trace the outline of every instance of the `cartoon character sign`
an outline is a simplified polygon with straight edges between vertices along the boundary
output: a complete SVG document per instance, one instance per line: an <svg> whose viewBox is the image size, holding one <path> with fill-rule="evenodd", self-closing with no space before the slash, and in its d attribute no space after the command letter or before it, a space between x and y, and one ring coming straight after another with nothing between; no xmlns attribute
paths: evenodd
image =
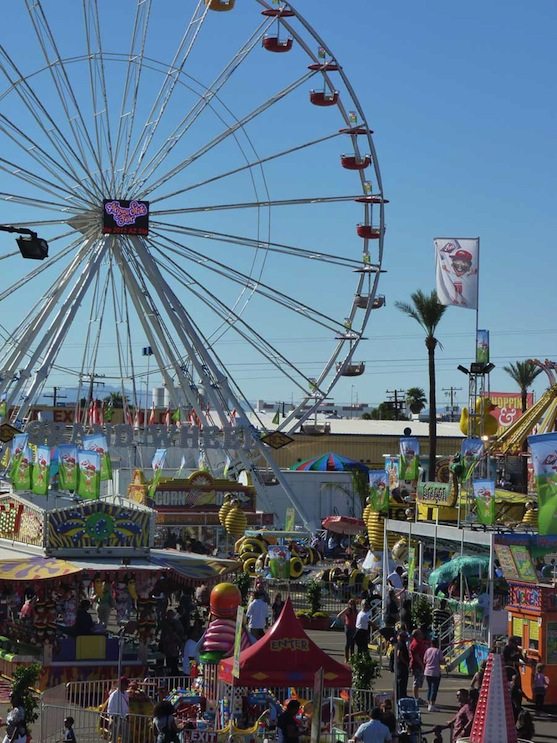
<svg viewBox="0 0 557 743"><path fill-rule="evenodd" d="M454 305L477 310L478 296L478 273L479 239L449 239L439 238L434 241L436 253L436 288L440 302L445 305Z"/></svg>

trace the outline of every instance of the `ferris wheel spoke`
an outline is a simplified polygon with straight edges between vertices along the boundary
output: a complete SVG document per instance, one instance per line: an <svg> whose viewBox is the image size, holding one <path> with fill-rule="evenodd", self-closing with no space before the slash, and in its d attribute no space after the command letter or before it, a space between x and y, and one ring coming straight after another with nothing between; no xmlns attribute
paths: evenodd
<svg viewBox="0 0 557 743"><path fill-rule="evenodd" d="M72 192L60 187L57 183L53 183L25 169L14 164L13 162L0 158L0 170L11 176L30 184L38 188L42 191L51 194L57 198L64 197L64 193L73 196Z"/></svg>
<svg viewBox="0 0 557 743"><path fill-rule="evenodd" d="M75 92L64 62L59 52L56 40L52 32L46 15L42 6L41 0L25 0L30 20L47 66L52 81L57 93L59 101L67 117L67 123L71 131L85 169L90 177L89 157L91 157L103 182L104 188L108 188L106 180L99 157L87 126Z"/></svg>
<svg viewBox="0 0 557 743"><path fill-rule="evenodd" d="M154 204L201 187L240 173L244 171L256 168L274 160L309 148L340 136L338 131L313 140L303 143L250 162L236 168L226 171L187 187L181 188L175 191L159 196L153 196L150 203Z"/></svg>
<svg viewBox="0 0 557 743"><path fill-rule="evenodd" d="M68 212L72 211L68 205L58 202L48 201L21 195L2 192L0 192L0 200L33 207L37 209L42 209L55 211L59 212L61 210Z"/></svg>
<svg viewBox="0 0 557 743"><path fill-rule="evenodd" d="M217 261L180 244L158 233L154 233L163 241L158 243L160 254L164 256L167 249L182 257L187 257L192 262L198 265L207 265L210 271L239 285L244 289L248 289L261 296L289 310L305 317L333 332L342 331L343 323L305 304L298 299L276 289L258 279L252 277L236 270L224 263ZM172 260L176 271L185 273L184 267Z"/></svg>
<svg viewBox="0 0 557 743"><path fill-rule="evenodd" d="M122 166L121 175L118 184L118 191L123 193L123 185L127 170L133 132L133 124L135 119L145 54L145 47L151 10L152 0L146 0L136 5L136 9L126 70L126 77L123 90L116 140L114 162L119 163L120 150L123 146Z"/></svg>
<svg viewBox="0 0 557 743"><path fill-rule="evenodd" d="M325 204L332 203L353 202L359 195L351 196L310 197L291 199L279 199L248 202L219 204L203 205L192 207L186 207L178 209L158 210L150 210L150 217L156 217L172 215L180 215L193 213L256 208L262 208L282 206L300 206L314 204Z"/></svg>
<svg viewBox="0 0 557 743"><path fill-rule="evenodd" d="M93 106L93 113L96 144L99 167L102 173L104 166L102 156L106 146L108 161L111 193L115 193L115 164L109 116L109 106L100 23L97 0L83 0L83 14L89 66L91 95ZM100 90L97 94L97 84Z"/></svg>
<svg viewBox="0 0 557 743"><path fill-rule="evenodd" d="M3 47L0 47L0 70L8 80L15 93L24 105L36 124L70 172L74 172L70 155L79 166L87 178L89 183L95 187L95 183L91 179L87 164L81 158L74 149L25 77ZM84 179L75 173L75 179L78 183ZM40 113L48 122L51 128L47 128ZM98 195L102 195L102 191L98 190Z"/></svg>
<svg viewBox="0 0 557 743"><path fill-rule="evenodd" d="M304 391L309 380L302 371L291 362L267 340L251 326L246 323L242 318L221 301L217 295L209 291L204 284L196 280L193 276L182 269L185 280L179 280L180 284L205 304L212 312L216 314L245 341L268 361L269 361L297 386ZM179 267L177 263L167 259L172 267L168 269L172 276L176 276L176 271ZM301 376L307 384L301 384L299 380ZM298 377L291 373L296 372Z"/></svg>
<svg viewBox="0 0 557 743"><path fill-rule="evenodd" d="M98 271L102 259L106 251L106 239L95 247L95 253L88 262L86 267L77 278L48 329L36 345L26 367L20 374L19 378L10 389L6 397L8 406L18 402L20 392L29 378L29 383L23 394L23 400L19 409L13 413L12 418L24 418L35 401L37 393L47 377L52 366L55 361L73 320L93 279Z"/></svg>
<svg viewBox="0 0 557 743"><path fill-rule="evenodd" d="M168 66L161 86L152 105L141 134L125 167L125 173L132 162L136 162L136 167L132 174L132 181L141 166L166 110L184 68L209 10L209 5L202 0L198 0L197 4L186 30L181 39L172 61Z"/></svg>
<svg viewBox="0 0 557 743"><path fill-rule="evenodd" d="M361 268L362 260L357 260L316 250L309 250L290 245L235 235L230 235L212 230L204 230L167 223L153 220L151 227L162 229L166 232L182 234L198 238L243 246L248 248L295 256L302 259L325 262L354 269Z"/></svg>
<svg viewBox="0 0 557 743"><path fill-rule="evenodd" d="M76 276L81 264L93 245L95 239L91 238L81 248L70 263L54 281L43 297L35 305L15 330L9 334L9 340L4 350L0 373L0 390L5 391L6 385L11 383L13 377L17 374L21 364L34 340L54 310L61 295L69 285L72 279ZM76 247L71 244L67 250L62 252L48 263L34 270L0 294L0 302L40 273L50 267Z"/></svg>
<svg viewBox="0 0 557 743"><path fill-rule="evenodd" d="M61 161L57 160L47 153L37 142L27 135L11 121L0 113L0 131L14 142L21 150L49 173L53 179L52 184L62 191L66 190L72 199L80 198L82 202L94 198L93 192L85 188L82 178L80 179L75 170L64 167ZM67 186L69 182L73 184L73 191L67 191Z"/></svg>
<svg viewBox="0 0 557 743"><path fill-rule="evenodd" d="M316 73L310 70L294 81L286 86L240 119L237 119L233 124L196 151L149 186L149 191L154 191L166 183L227 139L278 102L282 100L311 78ZM144 196L145 192L141 190L139 199Z"/></svg>
<svg viewBox="0 0 557 743"><path fill-rule="evenodd" d="M171 151L182 139L187 132L195 123L219 93L239 67L248 57L274 20L266 18L257 28L212 83L208 86L198 102L192 107L167 138L165 142L151 158L139 174L132 175L131 190L137 191L142 188L145 184L155 173L158 168Z"/></svg>

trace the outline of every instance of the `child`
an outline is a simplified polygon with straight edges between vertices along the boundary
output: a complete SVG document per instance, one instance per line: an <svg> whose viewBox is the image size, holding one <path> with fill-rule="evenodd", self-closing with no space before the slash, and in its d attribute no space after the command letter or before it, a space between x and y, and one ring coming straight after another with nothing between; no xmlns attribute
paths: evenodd
<svg viewBox="0 0 557 743"><path fill-rule="evenodd" d="M549 685L549 678L544 673L545 667L543 663L537 663L533 680L533 687L535 707L538 712L543 710L544 702L546 691Z"/></svg>
<svg viewBox="0 0 557 743"><path fill-rule="evenodd" d="M73 729L74 721L74 717L69 716L64 719L64 728L65 726L64 736L61 743L76 743L76 738Z"/></svg>

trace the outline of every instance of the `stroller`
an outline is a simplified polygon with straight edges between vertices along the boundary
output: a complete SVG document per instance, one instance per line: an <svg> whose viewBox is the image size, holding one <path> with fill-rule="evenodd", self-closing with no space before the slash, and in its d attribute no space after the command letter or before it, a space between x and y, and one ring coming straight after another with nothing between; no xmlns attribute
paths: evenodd
<svg viewBox="0 0 557 743"><path fill-rule="evenodd" d="M411 697L405 697L398 700L397 705L397 710L399 743L424 743L422 735L422 721L418 701Z"/></svg>

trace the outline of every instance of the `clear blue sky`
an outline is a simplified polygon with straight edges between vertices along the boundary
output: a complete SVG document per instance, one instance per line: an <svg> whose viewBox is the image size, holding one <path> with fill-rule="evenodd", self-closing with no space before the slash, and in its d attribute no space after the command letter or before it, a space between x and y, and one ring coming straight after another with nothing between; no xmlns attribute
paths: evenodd
<svg viewBox="0 0 557 743"><path fill-rule="evenodd" d="M420 328L394 308L395 300L407 300L413 290L434 288L434 236L481 237L479 325L490 330L492 359L497 368L491 375L492 390L513 392L513 384L501 367L511 361L533 357L557 359L554 275L557 224L555 205L556 133L555 30L557 26L557 7L554 0L448 3L437 0L378 3L371 0L299 0L296 5L332 50L346 72L372 127L386 197L390 200L386 214L385 269L379 290L387 296L387 306L374 314L354 360L366 360L367 372L363 377L341 380L333 393L337 402L357 399L377 404L385 398L385 391L427 385L426 353ZM348 208L340 207L331 225L327 208L280 212L272 222L276 240L359 256L359 244ZM273 198L350 193L354 190L344 171L325 168L325 159L339 156L343 144L337 140L321 154L310 153L297 159L292 169L268 167L266 173ZM213 15L196 48L194 77L208 84L257 21L258 7L254 0L237 0L234 12ZM349 306L354 283L330 273L301 270L297 263L279 262L268 266L262 279L303 299L340 317ZM255 147L263 154L312 137L329 114L307 104L307 82L288 104L278 108L278 117L263 114L250 134ZM438 331L438 401L444 402L442 388L461 387L456 401L466 402L466 379L455 367L473 361L475 312L449 307ZM310 376L318 374L331 348L330 332L287 324L270 312L257 327ZM275 71L296 64L296 55L270 55L258 50L238 82L232 82L223 98L235 114L241 117L262 90L262 101L285 82ZM237 343L221 344L221 353L251 399L296 400L300 393ZM157 58L168 62L185 21L183 0L156 0L149 48ZM83 52L78 2L48 0L44 2L64 54ZM20 4L12 0L3 11L4 41L27 73L37 66ZM103 26L107 48L127 52L128 36L119 36L124 6L101 0L101 11L110 10L110 22ZM191 225L248 235L245 209L240 216L192 217ZM215 159L200 160L192 180L202 180L228 161L239 162L231 147ZM0 201L0 219L4 222L48 218L50 213L9 209ZM222 202L252 200L245 182L210 194ZM21 290L3 319L5 326L39 293L36 288ZM85 329L83 322L70 335L65 364L71 364ZM139 110L147 111L149 89L153 96L156 83L147 73ZM9 96L0 100L0 112L16 119L20 111ZM263 306L253 301L245 316L256 324ZM202 144L204 131L192 132L192 147ZM52 384L67 383L63 372L52 376ZM1 191L24 193L10 181ZM15 157L15 151L4 138L2 150ZM534 387L538 395L546 386L541 376ZM215 278L215 293L227 291ZM114 355L105 347L105 367ZM214 121L207 124L210 136L217 130ZM51 89L37 76L38 89ZM138 330L137 347L146 343Z"/></svg>

